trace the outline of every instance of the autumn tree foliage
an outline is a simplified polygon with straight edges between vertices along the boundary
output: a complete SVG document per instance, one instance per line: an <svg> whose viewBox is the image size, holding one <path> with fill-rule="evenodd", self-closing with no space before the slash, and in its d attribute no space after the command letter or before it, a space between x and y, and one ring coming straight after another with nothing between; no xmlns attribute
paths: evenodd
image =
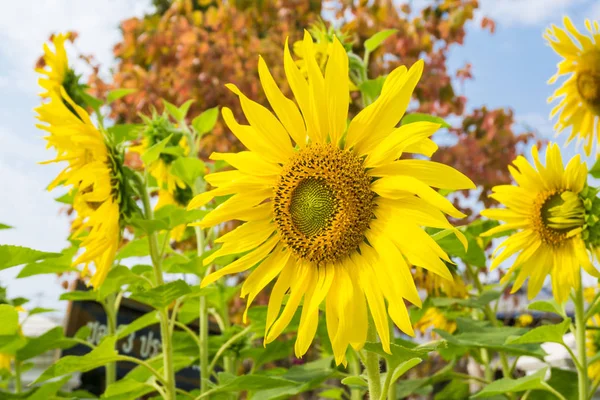
<svg viewBox="0 0 600 400"><path fill-rule="evenodd" d="M244 119L235 97L224 85L234 81L244 93L264 104L266 100L259 83L256 70L258 54L264 57L277 82L285 82L280 50L288 36L290 45L301 37L302 31L324 18L329 25L333 19L354 53L363 56L363 42L374 34L385 29L396 29L395 33L369 57L369 69L373 78L386 74L399 65L411 65L421 57L426 63L423 76L415 92L411 111L432 114L458 122L448 131L458 139L457 143L436 153L436 159L452 165L463 172L482 187L481 200L485 200L492 186L510 181L507 166L519 151L519 144L532 138L530 133L515 134L513 115L510 109L489 110L484 107L466 112L467 97L456 90L459 84L473 77L469 63L456 71L449 70L447 61L450 48L463 44L466 24L473 22L478 0L433 0L425 7L418 9L390 0L365 1L267 0L257 1L155 0L156 13L140 18L127 19L121 23L122 41L113 48L118 63L110 81L104 82L94 73L89 84L99 97L112 88L136 88L136 92L112 104L112 116L119 122L135 123L139 121L139 113L146 113L153 108L162 109L161 97L177 105L189 99L195 100L189 115L193 117L202 110L217 106L231 107L238 118ZM213 133L203 137L202 155L239 148L239 143L223 124L219 123ZM480 28L494 31L494 22L483 17ZM360 105L361 97L355 94L352 98L356 105Z"/></svg>

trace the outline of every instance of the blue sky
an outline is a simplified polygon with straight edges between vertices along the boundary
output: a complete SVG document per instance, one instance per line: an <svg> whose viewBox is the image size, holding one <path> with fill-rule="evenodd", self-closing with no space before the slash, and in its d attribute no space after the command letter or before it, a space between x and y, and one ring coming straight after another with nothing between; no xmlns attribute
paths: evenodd
<svg viewBox="0 0 600 400"><path fill-rule="evenodd" d="M82 53L93 53L104 66L110 66L112 47L119 38L118 23L125 18L142 15L149 7L150 0L106 0L102 1L64 0L23 0L4 3L0 17L0 152L0 222L15 226L13 230L0 231L0 243L22 245L49 251L63 249L68 231L68 221L53 199L62 193L48 193L43 190L59 170L58 166L41 166L36 163L52 157L51 152L45 150L41 132L35 128L33 108L38 105L36 75L31 68L40 54L43 43L51 32L74 30L81 34L76 44ZM514 109L518 122L535 127L543 138L553 138L552 125L548 120L550 108L545 102L552 90L545 82L554 72L558 57L544 42L541 35L550 22L561 24L563 13L570 15L578 27L583 28L583 18L600 19L600 3L593 0L480 0L481 6L477 19L485 15L497 21L496 33L492 35L474 23L469 26L464 46L452 48L449 62L452 69L463 66L466 61L472 64L475 79L466 83L464 93L469 99L468 108L485 105L491 108L508 106ZM61 308L66 306L56 300L61 290L54 275L15 280L16 270L0 271L0 282L9 286L9 295L34 297L33 304ZM572 145L564 154L576 154ZM412 0L417 6L426 0Z"/></svg>

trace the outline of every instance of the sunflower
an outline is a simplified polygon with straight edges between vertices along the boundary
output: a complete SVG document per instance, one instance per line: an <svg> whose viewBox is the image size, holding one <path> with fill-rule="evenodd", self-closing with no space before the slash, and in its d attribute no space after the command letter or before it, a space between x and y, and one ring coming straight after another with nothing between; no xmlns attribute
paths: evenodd
<svg viewBox="0 0 600 400"><path fill-rule="evenodd" d="M533 322L533 316L530 314L525 313L518 316L516 320L516 324L514 324L518 327L525 327L530 326Z"/></svg>
<svg viewBox="0 0 600 400"><path fill-rule="evenodd" d="M558 121L554 129L559 133L571 126L571 133L566 143L577 137L585 142L584 147L586 154L590 154L595 141L594 130L596 130L596 135L600 135L600 31L598 22L584 21L590 36L579 32L566 15L563 20L566 30L553 25L545 32L544 37L550 45L563 59L558 65L558 69L555 75L548 80L550 84L556 82L557 78L566 74L571 75L549 99L549 102L562 98L558 104L552 109L551 118L558 114Z"/></svg>
<svg viewBox="0 0 600 400"><path fill-rule="evenodd" d="M184 190L177 188L174 194L166 190L162 190L162 189L158 191L158 201L155 207L156 210L169 205L173 205L179 207L185 207L191 198L192 194L190 189ZM172 240L177 241L181 241L184 236L186 228L186 224L182 224L175 227L171 230L170 236Z"/></svg>
<svg viewBox="0 0 600 400"><path fill-rule="evenodd" d="M455 332L457 328L456 322L448 319L446 317L440 310L434 307L430 307L432 308L428 308L424 314L415 325L414 328L419 331L424 335L429 331L435 328L443 330L449 333ZM432 337L436 334L432 332Z"/></svg>
<svg viewBox="0 0 600 400"><path fill-rule="evenodd" d="M444 296L452 298L464 298L468 297L468 293L466 285L460 276L452 272L452 280L448 280L434 273L430 273L422 268L416 267L413 276L417 287L425 290L428 295L438 297Z"/></svg>
<svg viewBox="0 0 600 400"><path fill-rule="evenodd" d="M207 276L201 283L203 287L228 274L239 273L258 265L244 282L241 295L248 298L247 307L268 283L277 277L269 300L264 343L273 342L288 324L304 297L295 349L298 358L306 353L317 328L320 303L325 302L326 323L337 363L344 362L347 347L361 348L366 340L369 308L385 351L390 352L388 317L404 332L414 335L404 300L420 306L421 302L412 278L409 264L418 265L451 280L452 276L444 263L449 257L421 227L428 226L454 230L464 243L465 239L446 219L444 213L457 217L465 216L432 187L459 189L475 187L468 178L450 167L426 160L398 160L403 153L432 154L437 148L429 138L440 126L430 122L417 122L397 128L423 70L423 61L416 62L410 69L399 67L388 75L380 97L356 116L347 127L348 107L348 56L336 37L324 76L315 61L311 36L305 31L304 44L309 79L304 78L291 56L287 43L284 50L284 69L298 106L281 92L261 57L258 67L261 84L275 114L242 94L234 84L226 85L238 96L249 125L238 124L229 108L221 110L226 124L249 150L238 153L212 153L212 160L223 160L237 169L208 175L205 180L215 188L194 198L188 207L201 207L217 196L233 195L197 223L202 227L211 227L230 220L240 220L246 223L216 240L223 246L204 261L207 265L219 256L247 252L241 258ZM282 312L281 307L286 293L290 295Z"/></svg>
<svg viewBox="0 0 600 400"><path fill-rule="evenodd" d="M10 371L11 369L11 362L13 358L13 356L9 354L0 353L0 371Z"/></svg>
<svg viewBox="0 0 600 400"><path fill-rule="evenodd" d="M483 236L514 230L518 231L500 244L493 254L491 269L494 269L511 256L518 254L507 274L503 277L502 282L507 282L515 272L517 276L512 289L514 294L529 277L528 296L531 300L541 289L547 275L551 275L553 294L557 301L561 303L567 299L570 289L577 286L581 265L588 273L598 276L589 258L582 235L586 219L584 202L580 196L586 185L587 167L576 154L564 168L558 144L551 144L546 151L546 166L541 164L536 145L531 149L535 168L522 155L517 158L509 169L517 185L502 185L494 187L490 196L507 207L502 209L489 209L482 211L482 216L507 222L488 231Z"/></svg>
<svg viewBox="0 0 600 400"><path fill-rule="evenodd" d="M597 355L600 350L600 315L594 315L587 323L590 324L596 329L590 329L586 330L586 353L589 359ZM600 360L596 361L588 365L588 376L595 385L600 381Z"/></svg>
<svg viewBox="0 0 600 400"><path fill-rule="evenodd" d="M48 187L49 191L58 185L70 186L75 192L73 207L77 214L76 219L73 224L73 237L81 241L80 246L86 250L74 261L74 264L85 264L84 273L91 262L95 263L96 270L89 283L97 288L103 282L113 262L120 240L120 193L117 161L113 150L107 144L104 136L93 124L88 113L70 98L63 87L59 87L59 91L49 92L49 101L37 108L38 118L41 122L37 127L49 133L45 138L49 146L57 151L57 158L48 162L68 162L67 166Z"/></svg>

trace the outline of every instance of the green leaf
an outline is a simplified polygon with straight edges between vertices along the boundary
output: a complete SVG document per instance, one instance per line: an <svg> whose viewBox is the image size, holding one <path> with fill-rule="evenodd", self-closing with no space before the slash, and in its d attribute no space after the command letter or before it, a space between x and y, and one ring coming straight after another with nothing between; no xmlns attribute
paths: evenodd
<svg viewBox="0 0 600 400"><path fill-rule="evenodd" d="M188 157L180 157L174 161L171 165L171 173L176 176L182 179L188 186L192 188L196 186L196 180L204 175L205 168L204 164L200 159Z"/></svg>
<svg viewBox="0 0 600 400"><path fill-rule="evenodd" d="M275 377L254 374L252 375L246 375L238 376L224 384L213 389L216 392L226 392L249 391L257 391L263 389L269 389L288 386L297 386L298 384L296 381Z"/></svg>
<svg viewBox="0 0 600 400"><path fill-rule="evenodd" d="M18 279L24 278L36 275L64 273L65 272L77 271L77 268L72 266L72 260L77 251L77 247L71 247L63 250L62 254L59 257L46 259L36 262L29 263L23 267L17 276Z"/></svg>
<svg viewBox="0 0 600 400"><path fill-rule="evenodd" d="M453 305L460 305L465 307L476 308L483 308L491 302L496 300L500 297L502 293L497 291L486 291L480 295L482 296L464 299L441 297L443 298L431 298L430 300L432 305L436 307L449 307Z"/></svg>
<svg viewBox="0 0 600 400"><path fill-rule="evenodd" d="M453 379L455 380L450 380L448 384L440 391L435 394L434 400L459 400L468 399L470 394L469 384L463 380Z"/></svg>
<svg viewBox="0 0 600 400"><path fill-rule="evenodd" d="M318 393L319 398L326 399L336 399L340 400L344 398L345 391L343 389L339 388L331 388L333 389L328 389Z"/></svg>
<svg viewBox="0 0 600 400"><path fill-rule="evenodd" d="M28 316L37 315L35 314L40 314L44 313L57 311L56 309L46 308L36 307L28 311Z"/></svg>
<svg viewBox="0 0 600 400"><path fill-rule="evenodd" d="M393 343L390 344L390 349L392 354L389 354L384 351L380 343L367 342L364 347L366 351L374 352L385 358L387 361L389 367L392 371L408 361L408 365L415 362L415 359L421 360L428 357L428 354L438 348L438 344L417 346L412 348L405 347L405 346Z"/></svg>
<svg viewBox="0 0 600 400"><path fill-rule="evenodd" d="M595 178L600 178L600 157L595 163L591 169L589 170L589 174Z"/></svg>
<svg viewBox="0 0 600 400"><path fill-rule="evenodd" d="M397 32L397 29L388 29L379 32L375 34L368 39L364 43L365 49L370 52L372 52L380 46L386 39L392 35Z"/></svg>
<svg viewBox="0 0 600 400"><path fill-rule="evenodd" d="M243 349L240 354L241 359L250 358L254 361L254 367L256 371L262 366L268 363L286 358L293 352L294 344L294 340L278 340L268 344L267 348L259 347L251 347ZM196 311L195 315L190 315L189 319L192 320L198 318L197 311Z"/></svg>
<svg viewBox="0 0 600 400"><path fill-rule="evenodd" d="M60 203L71 205L73 204L73 202L75 195L77 191L73 189L69 191L63 195L56 198L54 200Z"/></svg>
<svg viewBox="0 0 600 400"><path fill-rule="evenodd" d="M359 90L368 96L373 100L378 98L380 94L384 84L385 80L385 76L381 76L374 79L371 79L361 82L359 86Z"/></svg>
<svg viewBox="0 0 600 400"><path fill-rule="evenodd" d="M528 310L532 311L536 311L552 313L565 317L566 316L561 306L553 299L549 300L543 300L535 301L528 306Z"/></svg>
<svg viewBox="0 0 600 400"><path fill-rule="evenodd" d="M401 363L393 370L393 373L391 383L395 382L403 375L408 371L423 361L421 358L416 357Z"/></svg>
<svg viewBox="0 0 600 400"><path fill-rule="evenodd" d="M578 383L577 372L569 370L564 370L557 368L551 368L551 375L550 379L546 381L546 384L550 386L563 395L565 399L578 399ZM546 391L533 390L528 397L529 400L547 400L551 398ZM553 400L557 397L552 397Z"/></svg>
<svg viewBox="0 0 600 400"><path fill-rule="evenodd" d="M179 110L182 116L181 120L185 119L188 113L190 106L196 101L193 99L189 99L191 100L187 100L184 104L179 107Z"/></svg>
<svg viewBox="0 0 600 400"><path fill-rule="evenodd" d="M142 396L156 390L152 387L143 382L140 382L130 378L124 378L109 385L103 394L102 399L110 399L114 397L118 398L120 400L131 400L139 398Z"/></svg>
<svg viewBox="0 0 600 400"><path fill-rule="evenodd" d="M341 380L341 383L352 388L367 388L368 384L362 377L358 376L350 376Z"/></svg>
<svg viewBox="0 0 600 400"><path fill-rule="evenodd" d="M16 309L12 306L7 304L0 304L0 336L5 336L18 334L17 333L19 329L18 313Z"/></svg>
<svg viewBox="0 0 600 400"><path fill-rule="evenodd" d="M0 245L0 270L48 258L60 257L61 253L55 253L45 252L24 247L11 245Z"/></svg>
<svg viewBox="0 0 600 400"><path fill-rule="evenodd" d="M115 258L119 260L131 257L141 257L148 256L150 252L147 238L142 238L133 240L122 247L118 252Z"/></svg>
<svg viewBox="0 0 600 400"><path fill-rule="evenodd" d="M570 319L566 319L562 322L554 325L546 325L537 327L520 336L507 339L506 344L524 344L537 343L552 342L562 344L563 343L563 337L566 333L571 323Z"/></svg>
<svg viewBox="0 0 600 400"><path fill-rule="evenodd" d="M117 333L117 338L121 339L131 334L148 326L153 325L159 323L159 316L157 311L152 311L138 318L129 324L125 325L119 326Z"/></svg>
<svg viewBox="0 0 600 400"><path fill-rule="evenodd" d="M61 294L59 300L78 301L98 301L98 292L94 290L90 290L86 291L74 291Z"/></svg>
<svg viewBox="0 0 600 400"><path fill-rule="evenodd" d="M112 293L116 293L121 290L122 286L136 283L140 283L140 279L138 275L132 272L129 268L122 265L118 265L110 269L105 280L98 289L98 299L103 299ZM144 280L142 283L146 283Z"/></svg>
<svg viewBox="0 0 600 400"><path fill-rule="evenodd" d="M2 223L0 223L0 230L11 229L13 229L13 227Z"/></svg>
<svg viewBox="0 0 600 400"><path fill-rule="evenodd" d="M490 397L507 393L517 393L525 391L538 389L547 390L547 385L544 380L548 367L541 369L534 374L517 379L504 378L493 382L488 385L479 392L470 398L481 398Z"/></svg>
<svg viewBox="0 0 600 400"><path fill-rule="evenodd" d="M116 89L109 92L107 96L107 104L111 103L129 94L133 93L137 91L137 89L131 88L122 88L120 89Z"/></svg>
<svg viewBox="0 0 600 400"><path fill-rule="evenodd" d="M88 93L82 90L79 94L81 95L86 104L96 111L97 112L99 112L99 108L104 104L103 101L94 96L93 96Z"/></svg>
<svg viewBox="0 0 600 400"><path fill-rule="evenodd" d="M21 361L31 359L48 351L54 349L64 349L72 347L76 345L77 341L65 337L63 331L63 327L56 327L37 337L29 338L27 344L16 352L16 358Z"/></svg>
<svg viewBox="0 0 600 400"><path fill-rule="evenodd" d="M144 218L138 217L134 217L128 221L131 225L141 230L147 234L151 234L155 232L168 229L168 222L164 220L160 219L153 219L149 220Z"/></svg>
<svg viewBox="0 0 600 400"><path fill-rule="evenodd" d="M115 144L118 144L123 142L135 140L139 135L143 126L144 125L138 124L117 124L108 128L107 130L114 140Z"/></svg>
<svg viewBox="0 0 600 400"><path fill-rule="evenodd" d="M61 399L64 397L54 397L64 385L69 381L70 377L66 377L62 379L57 381L47 383L39 387L34 389L31 394L26 397L26 400L48 400Z"/></svg>
<svg viewBox="0 0 600 400"><path fill-rule="evenodd" d="M192 125L194 129L200 137L209 132L213 129L217 121L219 113L218 107L214 107L206 110L192 120Z"/></svg>
<svg viewBox="0 0 600 400"><path fill-rule="evenodd" d="M116 336L106 336L98 346L89 353L83 356L66 356L61 358L54 364L44 371L34 382L34 384L47 381L47 380L76 372L85 372L100 367L116 360L118 356L115 346L117 340Z"/></svg>
<svg viewBox="0 0 600 400"><path fill-rule="evenodd" d="M174 134L170 134L168 137L162 140L151 147L144 152L141 156L141 158L145 165L149 165L159 159L161 153L165 148L168 144Z"/></svg>
<svg viewBox="0 0 600 400"><path fill-rule="evenodd" d="M439 117L426 114L418 113L412 113L404 116L401 121L401 125L404 125L416 122L419 122L423 121L435 123L441 125L441 128L448 128L452 125L449 124L443 119Z"/></svg>
<svg viewBox="0 0 600 400"><path fill-rule="evenodd" d="M170 305L175 300L192 292L188 284L182 280L177 280L159 286L146 291L132 293L131 298L138 301L145 303L154 307L155 308L162 308Z"/></svg>

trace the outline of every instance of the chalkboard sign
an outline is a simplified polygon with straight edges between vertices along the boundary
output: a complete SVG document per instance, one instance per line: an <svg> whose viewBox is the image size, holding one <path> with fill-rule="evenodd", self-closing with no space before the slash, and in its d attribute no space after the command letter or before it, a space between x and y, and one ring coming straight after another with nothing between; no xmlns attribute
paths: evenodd
<svg viewBox="0 0 600 400"><path fill-rule="evenodd" d="M107 333L107 319L102 305L94 301L70 301L67 316L66 335L72 337L81 327L88 326L91 331L86 341L96 346ZM144 360L158 355L161 351L161 337L159 324L155 324L133 333L116 343L119 353ZM152 308L142 303L123 297L117 316L117 326L129 324L138 318L151 311ZM80 388L97 395L103 394L105 381L105 368L101 367L82 374ZM176 386L188 392L199 387L199 367L195 365L181 370L176 374ZM117 379L121 379L137 365L127 362L118 362L117 367ZM78 345L63 351L63 355L84 355L90 351L89 347L82 345ZM84 282L78 281L76 285L76 290L87 290ZM198 332L198 324L189 324L191 330ZM212 334L216 330L210 329Z"/></svg>

